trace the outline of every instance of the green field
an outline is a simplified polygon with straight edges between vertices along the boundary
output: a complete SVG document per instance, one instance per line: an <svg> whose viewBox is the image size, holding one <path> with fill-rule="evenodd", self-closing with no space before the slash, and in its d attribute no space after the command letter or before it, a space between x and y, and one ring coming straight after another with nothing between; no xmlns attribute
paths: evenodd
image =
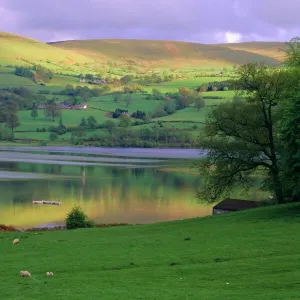
<svg viewBox="0 0 300 300"><path fill-rule="evenodd" d="M246 43L226 45L208 45L182 42L162 41L128 40L105 40L71 41L47 44L30 39L6 33L0 33L0 41L3 46L0 50L0 88L13 88L22 86L31 90L35 95L43 91L51 92L45 98L50 99L67 85L78 86L87 86L92 89L102 87L85 83L80 83L78 75L88 73L97 74L101 72L107 76L119 78L127 74L140 74L144 76L155 72L160 74L164 71L175 76L175 80L158 84L148 84L143 86L144 90L151 94L153 89L158 89L161 93L177 92L180 87L187 87L193 90L207 83L228 80L233 74L233 65L242 63L263 61L268 64L274 65L279 64L283 57L278 49L284 48L284 43ZM106 112L113 112L116 108L127 109L131 113L140 110L148 113L152 112L159 106L163 104L164 100L145 100L146 96L141 94L132 94L132 102L128 107L124 101L115 104L112 92L123 91L123 86L111 88L110 94L88 99L88 110L61 110L62 119L65 126L74 127L78 125L83 117L93 116L99 124L112 119L106 116ZM198 136L207 115L211 107L225 101L230 101L234 95L234 91L224 91L220 92L208 92L202 93L206 106L199 111L194 108L193 104L168 116L153 118L152 123L134 127L135 130L144 127L152 128L159 121L163 122L163 128L177 129L188 132L194 137ZM32 119L30 110L18 112L21 125L16 128L14 137L18 139L48 140L50 132L37 132L37 129L48 128L58 123L58 117L54 123L50 118L45 118L43 110L39 110L39 115L36 119ZM15 66L31 66L38 64L54 71L54 77L45 85L35 84L32 80L14 75ZM100 136L107 136L107 129L97 129L96 133ZM70 140L71 133L59 136L59 140ZM68 96L57 95L59 101L66 100ZM96 131L88 131L87 136L94 135ZM225 72L223 76L216 76L221 70ZM139 82L138 76L133 82Z"/></svg>
<svg viewBox="0 0 300 300"><path fill-rule="evenodd" d="M1 295L5 300L34 299L44 300L57 299L106 299L119 300L152 299L204 299L208 300L223 299L238 300L242 299L249 300L299 299L298 262L300 258L299 250L299 205L291 204L250 210L238 213L148 225L99 229L87 229L57 232L19 233L0 233ZM32 278L19 278L19 270L27 270L32 273ZM13 247L12 243L13 238L19 238L21 242ZM46 271L54 272L54 278L46 278Z"/></svg>
<svg viewBox="0 0 300 300"><path fill-rule="evenodd" d="M145 95L135 94L132 97L132 101L128 108L123 99L117 103L113 100L113 95L102 96L93 98L88 102L88 109L84 110L62 110L61 115L64 125L68 127L74 127L79 125L82 118L87 118L93 115L99 124L108 120L112 120L117 123L119 121L106 116L106 112L112 112L119 108L126 109L131 113L138 110L149 112L153 111L157 107L164 102L157 100L146 100ZM135 130L143 128L152 128L156 122L163 122L165 128L175 128L189 132L196 138L199 134L201 129L204 125L207 114L212 107L226 101L230 101L235 93L231 91L225 92L211 92L203 93L203 96L218 97L222 97L225 99L206 99L204 108L199 111L192 105L184 109L176 111L174 114L153 119L152 123L134 127ZM49 117L45 117L43 109L38 111L38 118L32 119L30 110L18 112L21 125L17 127L14 135L16 139L22 139L45 140L49 139L49 132L37 132L37 128L41 129L45 128L47 131L50 126L57 126L59 118L54 123ZM108 136L107 129L99 129L88 132L86 136L92 136L96 134L102 136ZM68 133L59 137L60 140L69 140L72 135ZM61 101L67 96L58 96ZM196 124L196 128L192 127Z"/></svg>

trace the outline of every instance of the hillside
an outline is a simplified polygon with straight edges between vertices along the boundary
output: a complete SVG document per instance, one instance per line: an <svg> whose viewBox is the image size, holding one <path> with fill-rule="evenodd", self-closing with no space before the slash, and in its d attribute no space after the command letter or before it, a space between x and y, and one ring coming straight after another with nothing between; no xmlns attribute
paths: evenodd
<svg viewBox="0 0 300 300"><path fill-rule="evenodd" d="M283 53L278 50L284 47L284 43L251 43L212 45L182 42L168 41L134 40L93 40L71 41L58 42L46 44L38 41L12 34L0 32L0 65L21 65L40 64L56 72L73 73L87 72L96 73L106 68L125 69L134 71L145 70L152 68L162 69L169 68L182 69L191 68L195 69L206 68L220 68L237 64L252 62L263 62L272 65L280 63L283 58Z"/></svg>
<svg viewBox="0 0 300 300"><path fill-rule="evenodd" d="M227 44L221 45L230 48L228 49L236 50L240 50L269 57L279 61L283 61L285 57L285 54L283 50L285 49L285 44L281 42L246 42L244 43L237 43Z"/></svg>
<svg viewBox="0 0 300 300"><path fill-rule="evenodd" d="M40 64L56 72L63 71L73 70L78 73L80 69L84 69L84 64L92 64L93 60L90 58L69 50L59 49L50 45L45 44L38 41L16 35L0 32L0 65L23 65Z"/></svg>
<svg viewBox="0 0 300 300"><path fill-rule="evenodd" d="M277 64L281 61L283 56L277 53L274 48L279 47L283 47L284 43L276 43L276 46L268 43L245 43L230 45L209 45L183 42L167 41L135 40L86 40L80 41L70 41L51 43L51 45L64 49L72 50L90 57L103 57L103 55L112 59L132 60L141 63L143 62L154 67L167 65L172 67L185 66L221 66L253 62L263 62L269 64Z"/></svg>
<svg viewBox="0 0 300 300"><path fill-rule="evenodd" d="M300 238L299 205L291 204L250 210L231 214L149 225L48 232L24 232L0 233L0 264L3 270L0 274L3 299L10 300L28 299L37 300L64 299L74 300L82 299L83 295L86 300L103 299L111 300L162 299L168 300L197 299L216 300L214 299L251 300L299 299L299 242ZM28 270L33 274L31 278L19 278L19 270ZM13 238L19 238L21 242L13 247L12 243ZM54 272L54 278L46 278L46 271Z"/></svg>

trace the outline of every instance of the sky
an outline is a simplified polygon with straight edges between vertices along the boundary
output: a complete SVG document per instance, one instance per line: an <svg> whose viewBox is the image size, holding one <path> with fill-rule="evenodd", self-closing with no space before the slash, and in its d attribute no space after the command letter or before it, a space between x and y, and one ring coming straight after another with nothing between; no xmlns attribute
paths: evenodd
<svg viewBox="0 0 300 300"><path fill-rule="evenodd" d="M299 16L300 0L164 0L38 0L0 0L0 31L18 34L45 42L80 39L122 38L129 39L173 40L204 43L226 43L252 41L287 41L296 36L300 36L300 20Z"/></svg>

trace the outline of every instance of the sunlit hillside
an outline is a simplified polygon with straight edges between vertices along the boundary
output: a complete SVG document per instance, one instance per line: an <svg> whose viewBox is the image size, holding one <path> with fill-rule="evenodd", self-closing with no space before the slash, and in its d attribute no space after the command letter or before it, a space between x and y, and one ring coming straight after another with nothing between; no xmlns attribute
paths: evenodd
<svg viewBox="0 0 300 300"><path fill-rule="evenodd" d="M77 53L69 50L57 49L57 48L35 40L11 34L0 32L0 65L25 65L40 64L54 71L60 72L61 71L74 71L78 72L85 69L87 65L92 64L93 60L89 57Z"/></svg>
<svg viewBox="0 0 300 300"><path fill-rule="evenodd" d="M121 72L130 72L143 71L154 68L159 69L171 68L178 69L195 69L218 68L251 62L261 62L272 65L279 64L282 60L284 55L281 49L284 49L284 43L249 43L213 45L171 41L136 40L120 40L114 39L65 41L46 44L35 40L7 33L0 32L0 65L4 66L11 65L27 65L40 64L58 73L95 73L112 68Z"/></svg>
<svg viewBox="0 0 300 300"><path fill-rule="evenodd" d="M263 62L269 64L279 64L280 57L275 57L273 48L269 47L268 43L263 43L262 49L258 48L256 52L246 44L240 44L240 50L236 45L232 46L224 45L211 45L170 41L134 40L84 40L80 41L69 41L54 43L50 44L63 49L72 50L87 56L100 58L104 56L119 60L122 59L133 63L137 63L155 67L160 67L209 66L222 66L252 62ZM278 45L283 45L283 43L278 43Z"/></svg>

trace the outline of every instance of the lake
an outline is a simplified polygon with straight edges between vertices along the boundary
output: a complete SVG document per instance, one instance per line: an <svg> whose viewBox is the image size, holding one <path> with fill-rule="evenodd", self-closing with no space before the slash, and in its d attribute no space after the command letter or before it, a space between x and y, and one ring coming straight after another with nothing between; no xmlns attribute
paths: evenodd
<svg viewBox="0 0 300 300"><path fill-rule="evenodd" d="M198 203L196 196L197 187L201 184L199 177L192 174L189 170L193 159L201 157L204 153L194 149L145 149L46 147L0 147L0 224L12 225L18 228L41 227L63 225L65 217L75 204L79 204L89 216L97 223L121 223L140 224L210 215L212 211L212 206ZM33 200L48 200L62 202L62 206L32 205ZM253 199L261 197L261 193L254 189L248 196Z"/></svg>

